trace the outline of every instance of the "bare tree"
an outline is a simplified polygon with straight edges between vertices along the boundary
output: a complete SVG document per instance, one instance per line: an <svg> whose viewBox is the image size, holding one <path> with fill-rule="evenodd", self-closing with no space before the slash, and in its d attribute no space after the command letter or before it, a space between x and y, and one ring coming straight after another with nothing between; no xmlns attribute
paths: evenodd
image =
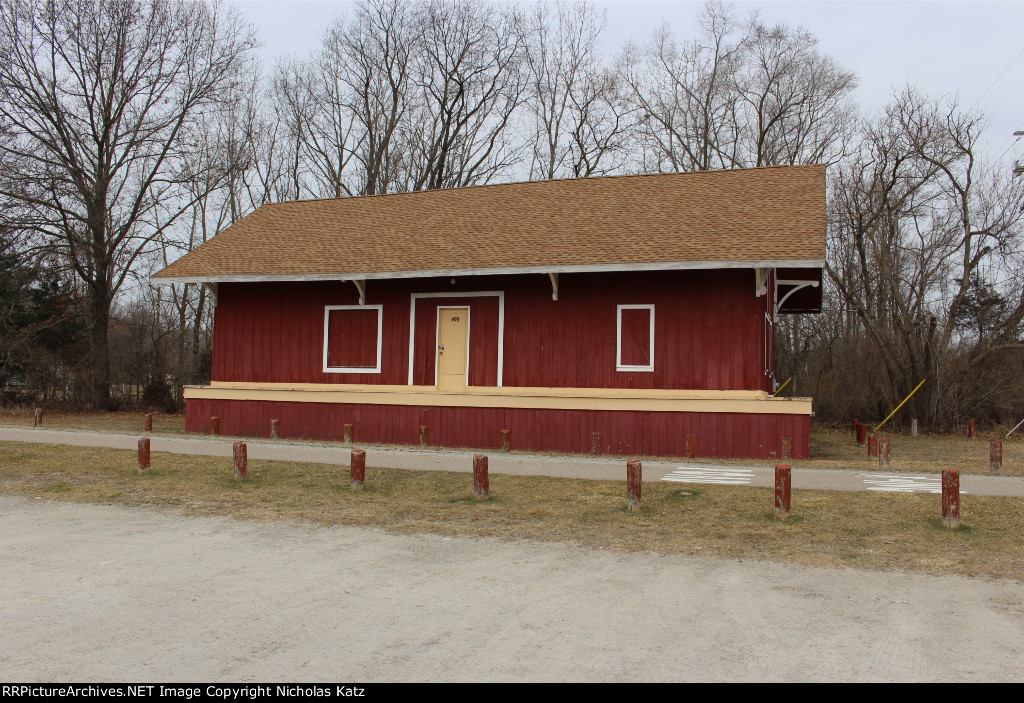
<svg viewBox="0 0 1024 703"><path fill-rule="evenodd" d="M521 68L522 54L522 35L516 10L472 0L433 0L416 7L417 29L423 38L416 49L415 73L415 113L407 124L405 137L411 148L409 190L448 188L489 182L515 162L514 150L508 141L512 117L522 100L524 85Z"/></svg>
<svg viewBox="0 0 1024 703"><path fill-rule="evenodd" d="M667 26L661 27L644 47L628 46L622 59L630 96L638 112L640 135L646 150L646 170L675 171L700 171L741 166L739 151L739 97L736 91L736 77L741 67L741 49L744 39L739 33L740 28L730 7L709 1L698 16L698 36L689 42L677 43Z"/></svg>
<svg viewBox="0 0 1024 703"><path fill-rule="evenodd" d="M87 287L91 305L92 400L95 406L106 406L110 400L108 334L111 304L142 251L191 204L180 188L183 166L189 162L181 138L195 116L216 103L235 75L233 68L255 44L254 33L231 9L205 3L152 0L49 0L18 0L0 5L0 46L6 59L0 66L0 118L11 127L13 138L0 146L22 166L17 178L0 187L22 207L22 225L34 232L40 243L59 252Z"/></svg>

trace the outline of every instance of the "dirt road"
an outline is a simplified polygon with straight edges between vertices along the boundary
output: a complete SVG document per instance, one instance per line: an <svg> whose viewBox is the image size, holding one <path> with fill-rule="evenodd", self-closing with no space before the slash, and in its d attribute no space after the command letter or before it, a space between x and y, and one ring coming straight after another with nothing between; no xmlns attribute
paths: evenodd
<svg viewBox="0 0 1024 703"><path fill-rule="evenodd" d="M774 564L604 552L557 545L396 535L360 528L325 528L177 516L167 512L0 497L0 678L6 680L264 681L269 680L441 681L934 680L1024 680L1024 591L1020 583L906 574L814 569Z"/></svg>

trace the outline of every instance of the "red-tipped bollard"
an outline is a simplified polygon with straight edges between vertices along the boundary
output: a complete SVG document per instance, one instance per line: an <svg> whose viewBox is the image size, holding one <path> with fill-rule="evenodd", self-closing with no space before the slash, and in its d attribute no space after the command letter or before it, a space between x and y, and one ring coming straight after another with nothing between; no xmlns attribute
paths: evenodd
<svg viewBox="0 0 1024 703"><path fill-rule="evenodd" d="M878 438L876 434L872 433L867 436L867 453L868 457L878 457Z"/></svg>
<svg viewBox="0 0 1024 703"><path fill-rule="evenodd" d="M501 429L501 450L504 452L511 452L511 431L507 429Z"/></svg>
<svg viewBox="0 0 1024 703"><path fill-rule="evenodd" d="M960 507L959 474L958 470L948 470L942 470L942 515L944 526L955 529L959 527Z"/></svg>
<svg viewBox="0 0 1024 703"><path fill-rule="evenodd" d="M489 493L488 457L485 455L474 455L473 462L474 486L474 493L477 499L488 499Z"/></svg>
<svg viewBox="0 0 1024 703"><path fill-rule="evenodd" d="M422 447L428 447L430 444L430 435L429 426L419 426L419 445Z"/></svg>
<svg viewBox="0 0 1024 703"><path fill-rule="evenodd" d="M593 455L600 455L602 452L602 436L600 432L591 432L591 438L590 453Z"/></svg>
<svg viewBox="0 0 1024 703"><path fill-rule="evenodd" d="M270 437L273 439L280 439L280 423L279 419L270 419Z"/></svg>
<svg viewBox="0 0 1024 703"><path fill-rule="evenodd" d="M151 461L150 438L140 438L138 444L138 470L140 474L147 471L151 468Z"/></svg>
<svg viewBox="0 0 1024 703"><path fill-rule="evenodd" d="M775 505L774 509L776 516L784 519L789 517L791 506L791 466L784 464L777 464L775 468Z"/></svg>
<svg viewBox="0 0 1024 703"><path fill-rule="evenodd" d="M976 424L976 420L972 418L968 420L967 435L968 438L975 438L977 433Z"/></svg>
<svg viewBox="0 0 1024 703"><path fill-rule="evenodd" d="M144 416L144 432L151 432L153 428L153 413L145 413Z"/></svg>
<svg viewBox="0 0 1024 703"><path fill-rule="evenodd" d="M632 511L640 509L641 505L642 483L642 466L640 460L629 460L627 463L627 508Z"/></svg>
<svg viewBox="0 0 1024 703"><path fill-rule="evenodd" d="M692 459L696 457L696 438L695 434L688 434L685 443L685 457Z"/></svg>
<svg viewBox="0 0 1024 703"><path fill-rule="evenodd" d="M354 433L352 424L343 424L343 442L350 444L353 442Z"/></svg>
<svg viewBox="0 0 1024 703"><path fill-rule="evenodd" d="M879 469L888 469L890 466L891 453L890 446L890 440L887 438L880 438L878 441L878 447Z"/></svg>
<svg viewBox="0 0 1024 703"><path fill-rule="evenodd" d="M867 444L867 434L868 426L860 422L857 427L857 440L858 444L863 445Z"/></svg>
<svg viewBox="0 0 1024 703"><path fill-rule="evenodd" d="M210 434L216 436L220 434L220 418L215 416L210 418Z"/></svg>
<svg viewBox="0 0 1024 703"><path fill-rule="evenodd" d="M792 438L784 437L781 443L781 456L780 458L784 461L788 460L792 460Z"/></svg>
<svg viewBox="0 0 1024 703"><path fill-rule="evenodd" d="M365 483L365 451L360 449L354 449L351 451L350 470L350 484L352 488L358 490L363 488Z"/></svg>
<svg viewBox="0 0 1024 703"><path fill-rule="evenodd" d="M1002 468L1003 450L1003 444L1001 439L992 439L990 443L990 471L995 473L1000 472Z"/></svg>
<svg viewBox="0 0 1024 703"><path fill-rule="evenodd" d="M42 426L43 422L43 412L42 408L36 408L34 412L34 426L37 427Z"/></svg>
<svg viewBox="0 0 1024 703"><path fill-rule="evenodd" d="M244 480L247 473L247 450L246 443L241 441L233 442L234 476L236 480Z"/></svg>

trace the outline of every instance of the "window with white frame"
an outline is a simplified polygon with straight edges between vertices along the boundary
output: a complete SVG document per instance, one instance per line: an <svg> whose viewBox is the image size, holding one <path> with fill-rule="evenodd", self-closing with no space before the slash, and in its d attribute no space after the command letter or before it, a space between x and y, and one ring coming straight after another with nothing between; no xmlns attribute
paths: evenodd
<svg viewBox="0 0 1024 703"><path fill-rule="evenodd" d="M645 372L654 372L654 305L630 305L617 305L617 325L616 370L622 372L634 371Z"/></svg>
<svg viewBox="0 0 1024 703"><path fill-rule="evenodd" d="M325 306L324 327L323 370L326 373L381 373L382 332L382 305L344 305L342 306Z"/></svg>

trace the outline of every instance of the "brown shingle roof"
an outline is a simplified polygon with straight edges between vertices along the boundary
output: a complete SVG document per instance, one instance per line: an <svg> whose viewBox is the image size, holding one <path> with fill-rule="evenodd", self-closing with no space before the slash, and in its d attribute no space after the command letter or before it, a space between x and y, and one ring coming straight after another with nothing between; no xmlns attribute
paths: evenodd
<svg viewBox="0 0 1024 703"><path fill-rule="evenodd" d="M657 268L709 268L748 265L821 265L825 257L825 166L797 166L680 174L640 175L506 184L399 194L266 204L154 276L177 280L218 280L332 278L371 278L458 273L607 270Z"/></svg>

